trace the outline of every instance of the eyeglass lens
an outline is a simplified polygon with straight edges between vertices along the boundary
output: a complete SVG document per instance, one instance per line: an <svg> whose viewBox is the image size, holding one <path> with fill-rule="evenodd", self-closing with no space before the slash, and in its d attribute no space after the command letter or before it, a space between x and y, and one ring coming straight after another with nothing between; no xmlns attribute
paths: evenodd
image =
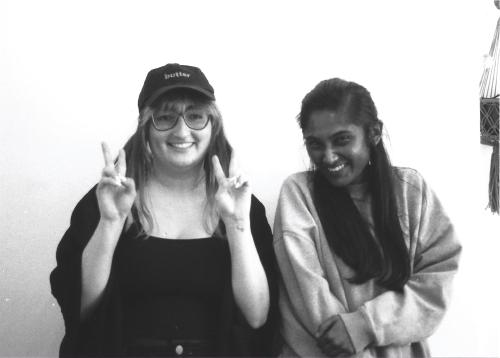
<svg viewBox="0 0 500 358"><path fill-rule="evenodd" d="M188 127L195 130L199 130L204 129L208 122L208 115L202 111L194 110L188 110L182 114L171 112L162 113L153 117L153 123L156 129L163 131L173 128L181 116L185 122Z"/></svg>

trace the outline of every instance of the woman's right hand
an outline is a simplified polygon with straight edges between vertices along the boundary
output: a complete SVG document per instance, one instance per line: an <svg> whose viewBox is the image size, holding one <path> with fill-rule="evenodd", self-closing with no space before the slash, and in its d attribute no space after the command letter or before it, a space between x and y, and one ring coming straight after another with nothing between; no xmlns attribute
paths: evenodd
<svg viewBox="0 0 500 358"><path fill-rule="evenodd" d="M110 149L106 142L102 142L102 150L104 158L105 166L102 172L102 176L97 188L97 196L101 219L106 221L113 222L124 221L130 211L136 196L135 184L133 178L125 178L126 168L126 161L124 149L120 149L116 167L114 164Z"/></svg>

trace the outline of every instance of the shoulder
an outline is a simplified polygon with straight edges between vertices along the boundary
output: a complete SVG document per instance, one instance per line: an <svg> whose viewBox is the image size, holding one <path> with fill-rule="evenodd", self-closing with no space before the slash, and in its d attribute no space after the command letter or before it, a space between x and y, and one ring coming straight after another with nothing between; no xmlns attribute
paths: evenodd
<svg viewBox="0 0 500 358"><path fill-rule="evenodd" d="M308 211L312 210L314 206L313 199L313 190L310 172L305 171L292 174L286 178L282 184L277 205L277 213L286 212L288 216L290 212L297 211Z"/></svg>
<svg viewBox="0 0 500 358"><path fill-rule="evenodd" d="M407 198L420 198L425 197L426 193L428 189L427 184L424 178L420 172L415 169L407 167L393 167L394 180L394 184L396 191L396 196L403 196Z"/></svg>
<svg viewBox="0 0 500 358"><path fill-rule="evenodd" d="M445 212L437 195L424 178L417 170L410 168L398 167L394 167L394 171L395 177L394 182L396 198L399 202L400 206L404 206L408 212L408 215L428 215L435 216L435 218L445 216ZM421 220L421 217L416 217L415 219Z"/></svg>
<svg viewBox="0 0 500 358"><path fill-rule="evenodd" d="M250 222L252 231L257 234L257 240L261 236L263 232L267 233L270 229L266 214L265 206L262 203L256 196L252 194L251 200L250 215ZM256 237L253 238L256 239Z"/></svg>
<svg viewBox="0 0 500 358"><path fill-rule="evenodd" d="M283 185L284 186L301 186L308 185L310 172L306 171L300 171L302 172L297 172L290 175L284 180Z"/></svg>
<svg viewBox="0 0 500 358"><path fill-rule="evenodd" d="M310 172L304 171L303 172L299 172L289 175L284 181L281 187L280 194L280 199L288 197L293 196L307 197L311 195L311 190L312 188L310 178Z"/></svg>
<svg viewBox="0 0 500 358"><path fill-rule="evenodd" d="M251 200L251 210L262 211L262 210L265 211L265 208L261 201L253 194L252 193Z"/></svg>
<svg viewBox="0 0 500 358"><path fill-rule="evenodd" d="M98 207L96 193L96 186L94 186L81 198L75 207L71 215L70 224L59 243L57 248L56 255L58 263L63 261L71 257L82 252L87 243L98 224L100 213Z"/></svg>
<svg viewBox="0 0 500 358"><path fill-rule="evenodd" d="M252 194L251 198L250 215L251 225L255 227L257 226L258 227L263 225L268 227L268 223L266 215L266 211L265 207L261 201L253 194Z"/></svg>
<svg viewBox="0 0 500 358"><path fill-rule="evenodd" d="M402 185L406 185L414 187L420 187L424 185L425 181L423 177L420 172L413 168L405 167L393 167L393 171L396 182Z"/></svg>
<svg viewBox="0 0 500 358"><path fill-rule="evenodd" d="M97 197L96 192L97 188L97 184L96 184L80 199L76 206L77 207L96 207L97 209Z"/></svg>
<svg viewBox="0 0 500 358"><path fill-rule="evenodd" d="M314 204L312 188L312 184L310 178L310 172L300 172L291 175L285 179L281 189L275 215L274 227L276 236L279 237L279 232L285 231L302 232L304 231L304 235L309 235L310 230L315 230L318 220L318 215Z"/></svg>
<svg viewBox="0 0 500 358"><path fill-rule="evenodd" d="M97 185L95 185L81 198L75 207L71 215L70 225L63 239L72 238L68 241L78 241L85 245L95 230L98 224L100 217L100 213L97 200L96 191Z"/></svg>
<svg viewBox="0 0 500 358"><path fill-rule="evenodd" d="M72 214L71 218L71 222L81 219L85 220L85 221L94 219L98 220L99 216L99 210L97 200L96 191L97 185L94 185L79 201L75 207Z"/></svg>
<svg viewBox="0 0 500 358"><path fill-rule="evenodd" d="M261 202L255 195L252 194L250 212L250 227L254 243L262 263L266 270L268 272L273 259L272 242L272 232L266 214L264 205Z"/></svg>

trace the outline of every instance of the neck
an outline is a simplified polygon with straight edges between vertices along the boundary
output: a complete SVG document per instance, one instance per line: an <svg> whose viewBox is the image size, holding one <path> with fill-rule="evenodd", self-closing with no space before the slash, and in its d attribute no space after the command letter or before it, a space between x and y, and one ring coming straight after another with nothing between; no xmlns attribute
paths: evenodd
<svg viewBox="0 0 500 358"><path fill-rule="evenodd" d="M202 164L196 167L183 170L167 170L166 168L154 167L151 178L151 183L165 189L173 190L179 192L188 192L192 191L200 186L200 184L204 183L205 173Z"/></svg>
<svg viewBox="0 0 500 358"><path fill-rule="evenodd" d="M365 199L368 195L368 183L366 182L360 182L362 183L351 184L346 187L346 188L350 195L352 199L357 200L361 200Z"/></svg>

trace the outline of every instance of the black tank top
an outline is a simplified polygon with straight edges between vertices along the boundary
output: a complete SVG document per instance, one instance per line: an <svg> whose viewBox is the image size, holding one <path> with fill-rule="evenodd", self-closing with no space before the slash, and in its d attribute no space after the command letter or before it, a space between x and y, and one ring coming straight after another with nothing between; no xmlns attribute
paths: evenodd
<svg viewBox="0 0 500 358"><path fill-rule="evenodd" d="M149 340L183 341L196 340L214 342L219 322L219 313L224 285L230 278L230 256L227 241L216 237L178 240L150 237L146 239L126 237L117 247L116 260L123 306L125 341L129 342Z"/></svg>

